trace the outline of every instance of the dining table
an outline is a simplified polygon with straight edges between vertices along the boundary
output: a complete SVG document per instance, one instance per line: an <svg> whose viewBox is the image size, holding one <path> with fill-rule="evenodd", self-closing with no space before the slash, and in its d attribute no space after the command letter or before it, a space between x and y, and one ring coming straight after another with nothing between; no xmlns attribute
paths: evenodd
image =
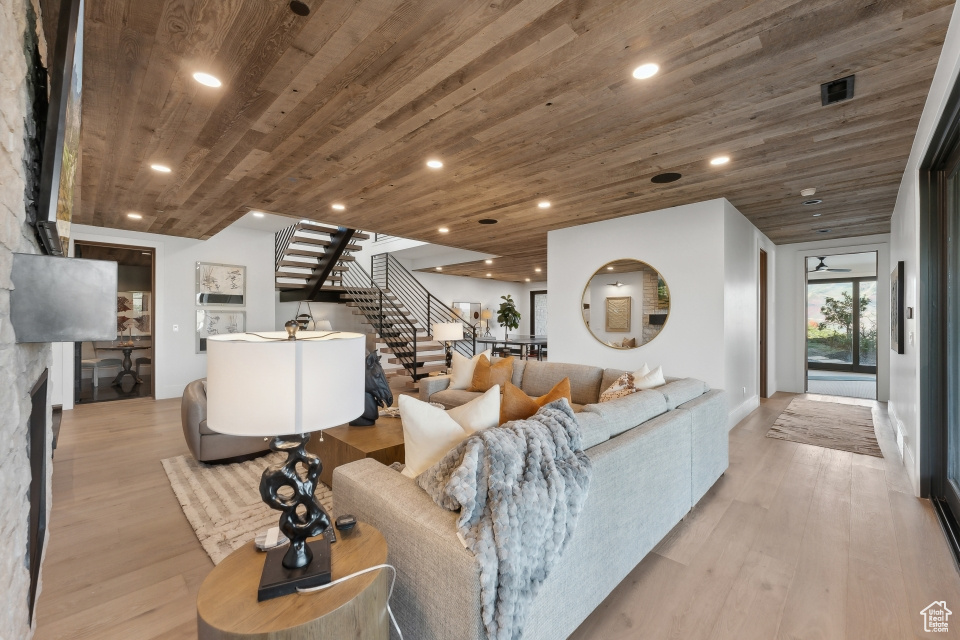
<svg viewBox="0 0 960 640"><path fill-rule="evenodd" d="M531 349L535 347L536 355L538 360L542 360L543 351L547 346L547 336L543 335L507 335L503 338L495 337L480 337L476 338L476 343L481 344L490 345L492 349L496 352L498 346L502 345L506 348L514 346L519 348L521 359L528 359L530 354Z"/></svg>
<svg viewBox="0 0 960 640"><path fill-rule="evenodd" d="M152 344L142 344L129 342L127 343L118 343L108 346L98 346L97 348L101 350L118 350L123 353L122 368L114 379L111 384L115 386L119 386L125 376L132 376L136 384L140 384L143 382L133 369L132 352L138 350L143 350L152 348Z"/></svg>

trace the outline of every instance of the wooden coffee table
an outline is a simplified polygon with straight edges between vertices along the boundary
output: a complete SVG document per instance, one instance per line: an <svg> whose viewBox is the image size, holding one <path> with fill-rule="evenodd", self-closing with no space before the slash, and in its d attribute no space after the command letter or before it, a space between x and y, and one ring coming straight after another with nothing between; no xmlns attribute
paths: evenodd
<svg viewBox="0 0 960 640"><path fill-rule="evenodd" d="M307 450L320 456L322 462L321 481L332 488L333 471L336 467L365 458L372 458L386 465L405 461L404 441L401 419L380 417L374 426L356 427L345 425L324 430L322 443L319 434L314 433L307 445Z"/></svg>
<svg viewBox="0 0 960 640"><path fill-rule="evenodd" d="M197 603L199 640L302 640L308 638L349 638L357 640L387 640L389 633L386 607L391 575L387 570L374 571L318 592L307 594L292 594L261 602L257 602L257 590L266 554L257 552L252 541L234 552L213 569L200 587ZM387 544L378 530L371 525L361 522L349 533L337 533L338 541L331 547L332 579L336 580L364 569L385 563L387 559Z"/></svg>

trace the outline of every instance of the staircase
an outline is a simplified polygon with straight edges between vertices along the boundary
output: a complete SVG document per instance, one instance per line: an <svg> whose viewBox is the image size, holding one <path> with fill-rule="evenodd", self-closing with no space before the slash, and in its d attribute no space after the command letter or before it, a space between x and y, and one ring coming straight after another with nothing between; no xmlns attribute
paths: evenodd
<svg viewBox="0 0 960 640"><path fill-rule="evenodd" d="M361 248L355 241L369 239L368 234L343 227L337 227L309 221L301 221L276 233L275 283L282 302L310 300L311 301L339 302L343 290L341 283L344 274L357 259L350 253Z"/></svg>
<svg viewBox="0 0 960 640"><path fill-rule="evenodd" d="M465 340L454 343L454 349L471 358L475 352L475 325L457 316L454 311L426 290L407 269L387 253L373 258L373 277L357 264L352 252L361 249L354 241L370 238L367 234L350 229L303 221L276 233L276 285L282 302L311 301L343 303L352 308L354 315L363 316L361 323L369 326L383 346L380 351L391 355L386 362L400 366L387 372L387 377L408 376L416 380L445 369L444 345L433 340L429 332L433 324L444 322L462 322Z"/></svg>

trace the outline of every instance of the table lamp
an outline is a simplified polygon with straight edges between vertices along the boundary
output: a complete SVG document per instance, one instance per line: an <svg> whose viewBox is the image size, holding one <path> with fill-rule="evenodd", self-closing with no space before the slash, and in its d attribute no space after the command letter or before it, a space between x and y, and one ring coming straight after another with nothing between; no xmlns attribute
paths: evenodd
<svg viewBox="0 0 960 640"><path fill-rule="evenodd" d="M433 339L444 344L446 363L448 371L452 364L452 341L463 340L463 322L454 322L452 323L437 323L433 324Z"/></svg>
<svg viewBox="0 0 960 640"><path fill-rule="evenodd" d="M304 450L311 432L347 423L363 413L365 394L365 337L360 333L299 331L217 335L207 338L207 424L211 430L230 435L272 437L270 449L287 454L284 462L264 469L260 484L260 496L271 508L281 511L280 529L290 540L289 548L272 549L266 557L257 597L261 601L295 592L299 588L330 583L330 543L325 537L308 542L307 538L321 536L331 525L330 518L314 495L322 466L319 457Z"/></svg>
<svg viewBox="0 0 960 640"><path fill-rule="evenodd" d="M481 313L481 317L485 330L484 337L492 337L489 325L493 315L491 309L484 309Z"/></svg>

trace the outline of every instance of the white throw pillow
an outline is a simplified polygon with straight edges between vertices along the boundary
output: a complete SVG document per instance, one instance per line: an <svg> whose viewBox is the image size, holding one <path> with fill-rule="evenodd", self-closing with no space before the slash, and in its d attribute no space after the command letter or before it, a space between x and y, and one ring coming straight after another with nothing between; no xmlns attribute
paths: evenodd
<svg viewBox="0 0 960 640"><path fill-rule="evenodd" d="M459 407L446 411L407 395L401 395L398 401L404 436L405 464L403 475L415 478L436 463L462 440L473 433L498 424L500 405L500 385L496 385L481 396Z"/></svg>
<svg viewBox="0 0 960 640"><path fill-rule="evenodd" d="M451 377L450 384L448 388L452 390L467 390L472 384L473 377L476 366L481 356L486 355L489 360L493 352L489 349L478 354L471 358L466 357L456 351L453 351L452 358Z"/></svg>
<svg viewBox="0 0 960 640"><path fill-rule="evenodd" d="M634 380L634 386L638 389L650 389L661 386L666 384L662 370L662 367L658 367L644 376Z"/></svg>

